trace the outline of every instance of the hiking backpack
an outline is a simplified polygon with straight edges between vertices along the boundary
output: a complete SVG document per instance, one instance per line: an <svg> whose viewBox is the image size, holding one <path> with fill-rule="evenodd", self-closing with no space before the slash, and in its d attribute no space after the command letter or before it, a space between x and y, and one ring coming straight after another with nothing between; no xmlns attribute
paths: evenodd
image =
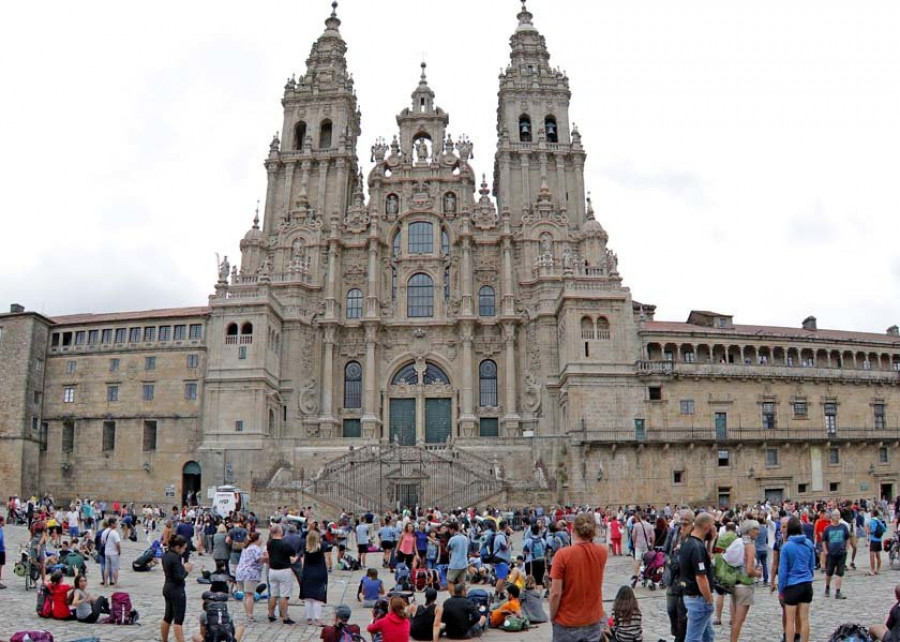
<svg viewBox="0 0 900 642"><path fill-rule="evenodd" d="M37 614L41 617L46 618L52 617L52 601L50 591L46 584L40 584L37 595L36 610Z"/></svg>
<svg viewBox="0 0 900 642"><path fill-rule="evenodd" d="M872 530L873 537L877 538L881 538L884 534L886 530L886 527L884 523L881 519L875 519L875 524Z"/></svg>
<svg viewBox="0 0 900 642"><path fill-rule="evenodd" d="M35 630L28 631L21 631L13 634L10 638L10 642L24 642L28 640L32 642L54 642L54 637L49 631Z"/></svg>
<svg viewBox="0 0 900 642"><path fill-rule="evenodd" d="M490 596L486 590L482 589L473 589L467 592L466 597L471 601L477 605L475 606L487 608L490 603Z"/></svg>
<svg viewBox="0 0 900 642"><path fill-rule="evenodd" d="M869 633L867 628L858 624L846 623L839 626L828 639L828 642L869 642L870 638Z"/></svg>
<svg viewBox="0 0 900 642"><path fill-rule="evenodd" d="M136 624L138 619L138 613L133 607L131 602L130 595L126 592L114 592L111 597L110 615L105 619L105 623L110 623L120 625L125 625Z"/></svg>
<svg viewBox="0 0 900 642"><path fill-rule="evenodd" d="M234 638L234 627L228 611L227 604L228 594L215 594L208 597L205 603L204 610L206 617L206 634L204 642L233 642Z"/></svg>
<svg viewBox="0 0 900 642"><path fill-rule="evenodd" d="M424 591L428 583L429 576L429 572L421 568L416 571L415 575L415 579L414 586L416 591Z"/></svg>

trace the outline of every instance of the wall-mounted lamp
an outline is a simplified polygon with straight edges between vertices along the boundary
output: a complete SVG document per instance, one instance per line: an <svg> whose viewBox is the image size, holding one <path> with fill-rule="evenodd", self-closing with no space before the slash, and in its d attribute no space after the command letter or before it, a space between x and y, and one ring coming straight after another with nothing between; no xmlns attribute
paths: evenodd
<svg viewBox="0 0 900 642"><path fill-rule="evenodd" d="M148 461L144 461L143 464L143 468L145 472L150 473L151 471L151 463Z"/></svg>

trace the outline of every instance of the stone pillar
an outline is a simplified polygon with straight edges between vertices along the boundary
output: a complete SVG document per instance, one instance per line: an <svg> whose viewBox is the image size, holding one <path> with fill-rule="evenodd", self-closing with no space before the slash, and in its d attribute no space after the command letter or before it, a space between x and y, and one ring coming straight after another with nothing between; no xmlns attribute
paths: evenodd
<svg viewBox="0 0 900 642"><path fill-rule="evenodd" d="M470 219L467 211L461 218L462 255L460 269L460 283L461 297L460 316L470 316L474 314L473 309L472 276L471 247L471 240Z"/></svg>
<svg viewBox="0 0 900 642"><path fill-rule="evenodd" d="M334 350L336 327L328 324L324 329L323 341L324 345L323 373L322 384L322 412L320 418L320 431L323 436L332 436L332 432L336 422L333 412L333 388Z"/></svg>
<svg viewBox="0 0 900 642"><path fill-rule="evenodd" d="M330 221L331 225L330 235L328 243L328 259L327 278L325 291L326 295L325 300L326 307L325 316L326 319L333 319L337 317L336 302L339 278L338 269L338 241L340 232L339 225L339 219L337 214L333 214Z"/></svg>
<svg viewBox="0 0 900 642"><path fill-rule="evenodd" d="M517 378L515 352L516 326L515 322L507 322L503 327L505 338L505 372L504 376L506 385L505 412L503 422L506 429L507 436L517 436L520 418L517 411Z"/></svg>
<svg viewBox="0 0 900 642"><path fill-rule="evenodd" d="M363 416L361 422L364 437L370 439L375 438L378 426L376 390L376 371L377 367L376 354L377 324L366 323L365 328L366 356L365 360L364 383Z"/></svg>
<svg viewBox="0 0 900 642"><path fill-rule="evenodd" d="M264 210L264 219L263 228L265 233L268 234L273 230L275 225L273 212L274 213L277 195L277 180L279 168L279 163L270 161L266 163L267 175L267 189Z"/></svg>
<svg viewBox="0 0 900 642"><path fill-rule="evenodd" d="M475 437L477 420L474 414L474 408L473 391L474 387L473 356L473 322L464 322L461 328L462 350L462 375L461 414L459 418L459 437Z"/></svg>
<svg viewBox="0 0 900 642"><path fill-rule="evenodd" d="M415 368L417 373L416 398L416 444L423 444L425 440L425 433L424 429L425 421L425 392L423 380L426 364L424 358L417 358Z"/></svg>
<svg viewBox="0 0 900 642"><path fill-rule="evenodd" d="M380 246L378 225L379 223L379 217L376 210L372 212L368 245L368 274L366 298L366 308L364 312L364 317L378 317L380 313L379 304L380 299L379 260L379 246Z"/></svg>

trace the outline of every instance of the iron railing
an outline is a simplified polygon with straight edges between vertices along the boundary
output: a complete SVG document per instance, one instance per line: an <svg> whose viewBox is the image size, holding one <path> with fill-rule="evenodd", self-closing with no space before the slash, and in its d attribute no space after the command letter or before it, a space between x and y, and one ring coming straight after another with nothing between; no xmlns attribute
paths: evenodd
<svg viewBox="0 0 900 642"><path fill-rule="evenodd" d="M735 427L721 428L709 427L671 428L656 428L648 426L642 429L633 428L586 430L581 432L582 441L597 443L663 443L780 441L797 442L860 441L889 441L900 440L900 428L886 428L882 429L850 427L838 428L832 432L822 428L785 428Z"/></svg>

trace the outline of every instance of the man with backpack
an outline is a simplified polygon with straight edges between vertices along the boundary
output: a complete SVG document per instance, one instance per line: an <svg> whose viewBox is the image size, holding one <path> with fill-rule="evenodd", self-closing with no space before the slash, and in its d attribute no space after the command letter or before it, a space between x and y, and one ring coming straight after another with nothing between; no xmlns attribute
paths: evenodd
<svg viewBox="0 0 900 642"><path fill-rule="evenodd" d="M881 554L883 546L883 538L887 530L886 525L878 509L873 509L871 518L868 524L867 529L869 541L870 555L870 570L867 575L879 575L881 568Z"/></svg>
<svg viewBox="0 0 900 642"><path fill-rule="evenodd" d="M542 585L545 572L546 544L545 539L541 536L539 524L535 523L526 532L523 547L526 557L525 569L527 575L534 577L537 584Z"/></svg>
<svg viewBox="0 0 900 642"><path fill-rule="evenodd" d="M192 642L240 642L244 634L244 627L240 625L236 626L231 618L227 607L228 595L226 594L208 591L203 593L203 610L199 616L200 633L192 635Z"/></svg>

